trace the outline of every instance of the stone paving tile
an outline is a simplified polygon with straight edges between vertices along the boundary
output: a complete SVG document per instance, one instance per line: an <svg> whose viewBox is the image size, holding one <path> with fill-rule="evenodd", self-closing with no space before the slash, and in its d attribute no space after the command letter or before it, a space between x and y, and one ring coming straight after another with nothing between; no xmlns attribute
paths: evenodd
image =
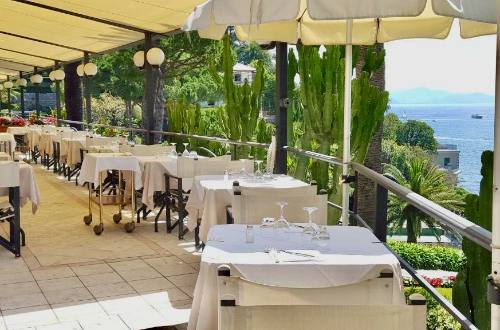
<svg viewBox="0 0 500 330"><path fill-rule="evenodd" d="M167 279L173 283L178 287L190 286L194 286L196 283L197 278L198 274L194 273L195 274L189 274L173 276L167 277Z"/></svg>
<svg viewBox="0 0 500 330"><path fill-rule="evenodd" d="M103 308L101 306L94 298L90 300L78 301L77 303L73 302L69 303L53 304L51 305L52 309L57 317L59 321L63 322L70 321L75 321L86 318L94 316L98 316L107 315Z"/></svg>
<svg viewBox="0 0 500 330"><path fill-rule="evenodd" d="M77 303L80 301L85 301L93 298L93 297L87 288L80 287L78 288L70 288L66 289L49 291L44 293L47 300L51 305L55 304L68 303Z"/></svg>
<svg viewBox="0 0 500 330"><path fill-rule="evenodd" d="M194 297L194 292L195 286L180 286L179 289L181 290L192 298Z"/></svg>
<svg viewBox="0 0 500 330"><path fill-rule="evenodd" d="M31 293L33 294L15 295L8 297L0 298L0 309L3 313L7 310L13 310L28 307L47 305L47 302L45 298L42 293Z"/></svg>
<svg viewBox="0 0 500 330"><path fill-rule="evenodd" d="M70 267L66 266L57 266L55 267L43 268L32 270L32 273L34 277L37 281L42 280L57 279L59 278L72 277L76 275L73 272Z"/></svg>
<svg viewBox="0 0 500 330"><path fill-rule="evenodd" d="M0 275L0 285L3 284L8 284L24 282L34 281L34 279L30 271L22 271L20 272L1 272Z"/></svg>
<svg viewBox="0 0 500 330"><path fill-rule="evenodd" d="M88 287L119 283L125 281L118 274L114 273L104 273L100 274L96 274L80 276L79 277L83 284Z"/></svg>
<svg viewBox="0 0 500 330"><path fill-rule="evenodd" d="M74 321L70 322L63 322L50 325L41 326L37 326L35 330L82 330L82 328L78 322Z"/></svg>
<svg viewBox="0 0 500 330"><path fill-rule="evenodd" d="M108 265L104 263L100 263L96 264L84 265L79 265L71 266L72 271L77 275L79 276L92 275L113 272L113 269Z"/></svg>
<svg viewBox="0 0 500 330"><path fill-rule="evenodd" d="M175 287L175 285L166 279L162 277L161 278L145 279L143 280L131 281L127 282L138 292L143 293L159 291Z"/></svg>
<svg viewBox="0 0 500 330"><path fill-rule="evenodd" d="M133 281L140 280L157 278L162 277L162 275L151 267L147 266L144 267L132 269L123 269L117 270L118 274L124 279L127 281Z"/></svg>
<svg viewBox="0 0 500 330"><path fill-rule="evenodd" d="M82 328L86 330L130 330L120 318L119 316L115 315L110 315L112 316L91 317L78 321Z"/></svg>
<svg viewBox="0 0 500 330"><path fill-rule="evenodd" d="M162 316L159 312L152 308L148 310L132 311L124 313L118 313L119 317L132 329L144 329L158 327L166 325L167 322Z"/></svg>
<svg viewBox="0 0 500 330"><path fill-rule="evenodd" d="M38 284L44 293L48 291L61 290L77 288L83 288L83 284L78 277L64 277L66 278L61 278L45 280L37 281Z"/></svg>
<svg viewBox="0 0 500 330"><path fill-rule="evenodd" d="M53 312L48 305L43 305L41 306L33 307L17 309L2 312L6 325L9 330L11 329L31 327L53 324L58 322L57 318Z"/></svg>
<svg viewBox="0 0 500 330"><path fill-rule="evenodd" d="M40 289L36 282L23 282L25 283L20 283L6 284L0 285L0 298L7 298L16 295L23 295L28 294L41 293Z"/></svg>
<svg viewBox="0 0 500 330"><path fill-rule="evenodd" d="M109 284L104 284L100 285L87 287L92 294L95 298L112 297L121 296L119 295L135 294L136 292L130 285L125 282Z"/></svg>

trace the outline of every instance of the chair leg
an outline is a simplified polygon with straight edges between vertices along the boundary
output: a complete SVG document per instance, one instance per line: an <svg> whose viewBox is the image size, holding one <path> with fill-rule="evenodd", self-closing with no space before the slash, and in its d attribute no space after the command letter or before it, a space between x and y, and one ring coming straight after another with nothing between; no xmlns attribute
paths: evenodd
<svg viewBox="0 0 500 330"><path fill-rule="evenodd" d="M201 219L199 217L197 220L197 225L194 231L195 241L195 245L198 249L200 246L200 239L199 235Z"/></svg>

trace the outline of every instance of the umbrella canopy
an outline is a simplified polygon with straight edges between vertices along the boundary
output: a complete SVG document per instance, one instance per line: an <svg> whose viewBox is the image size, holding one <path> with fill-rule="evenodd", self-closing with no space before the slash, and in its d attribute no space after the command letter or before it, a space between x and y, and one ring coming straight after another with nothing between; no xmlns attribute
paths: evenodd
<svg viewBox="0 0 500 330"><path fill-rule="evenodd" d="M472 0L461 1L462 7L453 6L451 0L415 0L407 1L387 0L383 1L349 0L277 0L273 1L259 0L209 0L195 9L184 26L184 30L197 30L201 37L221 40L228 26L234 26L239 39L245 41L281 41L294 44L299 40L306 45L346 44L346 18L353 18L352 35L352 45L370 45L377 42L382 43L394 40L413 38L427 38L442 39L447 38L455 17L459 19L462 38L468 38L496 33L495 1L491 0L472 3Z"/></svg>

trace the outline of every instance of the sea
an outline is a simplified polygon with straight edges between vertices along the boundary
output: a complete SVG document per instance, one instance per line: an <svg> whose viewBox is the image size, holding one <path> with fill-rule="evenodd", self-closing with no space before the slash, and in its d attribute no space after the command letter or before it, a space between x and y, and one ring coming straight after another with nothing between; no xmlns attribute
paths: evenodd
<svg viewBox="0 0 500 330"><path fill-rule="evenodd" d="M389 111L397 114L400 119L405 120L420 120L425 122L431 126L434 130L435 136L439 143L444 144L454 144L460 152L459 161L459 165L460 171L458 185L473 193L478 193L481 179L481 155L484 150L493 150L494 126L494 104L454 105L412 105L392 104ZM474 119L470 117L474 114L479 114L484 117L481 119Z"/></svg>

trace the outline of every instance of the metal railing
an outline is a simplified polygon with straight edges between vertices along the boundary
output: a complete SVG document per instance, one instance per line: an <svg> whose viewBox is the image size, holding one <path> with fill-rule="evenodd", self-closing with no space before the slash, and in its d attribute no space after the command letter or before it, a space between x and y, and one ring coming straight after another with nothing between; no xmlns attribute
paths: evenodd
<svg viewBox="0 0 500 330"><path fill-rule="evenodd" d="M377 191L385 194L385 205L376 205L385 209L385 213L381 212L382 218L377 217L374 230L355 212L350 212L350 218L360 225L373 231L378 238L385 243L387 224L387 191L411 204L422 212L434 219L444 227L453 230L489 251L491 251L492 236L491 232L423 197L415 193L409 189L374 171L358 163L351 162L350 165L357 175L362 175L377 184ZM205 141L218 142L224 144L236 146L245 146L263 148L268 148L269 144L253 142L234 141L218 137L211 137L172 132L156 131L150 131L139 128L131 128L98 124L87 124L83 122L64 120L59 121L63 123L84 125L88 127L100 127L135 132L188 138ZM477 329L459 310L433 287L403 259L386 244L387 248L397 257L402 267L466 329ZM334 166L342 166L342 160L332 156L285 146L286 151L295 155L322 161ZM342 210L341 206L328 201L328 206Z"/></svg>

